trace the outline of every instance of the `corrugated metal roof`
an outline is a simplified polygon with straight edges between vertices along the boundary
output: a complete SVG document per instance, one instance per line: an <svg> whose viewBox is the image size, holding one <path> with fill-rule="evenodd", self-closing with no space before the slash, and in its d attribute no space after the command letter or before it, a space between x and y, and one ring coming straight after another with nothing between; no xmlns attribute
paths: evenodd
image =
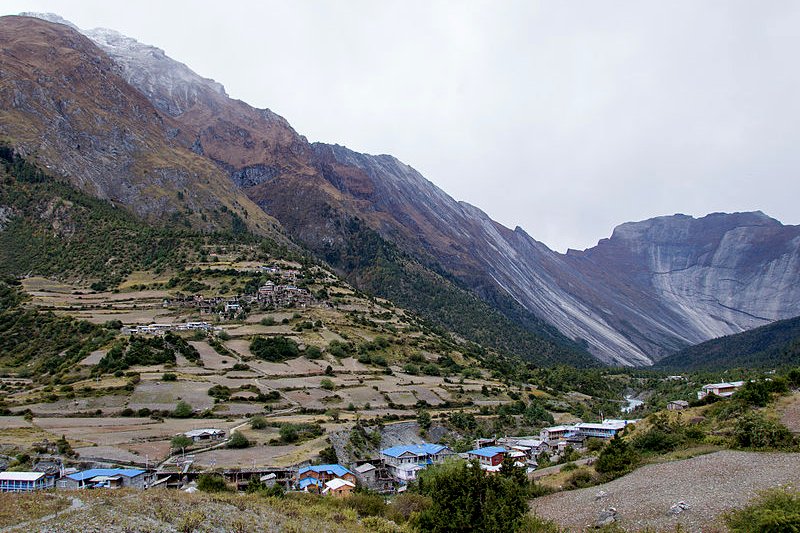
<svg viewBox="0 0 800 533"><path fill-rule="evenodd" d="M473 450L468 452L468 454L473 455L484 457L492 457L500 453L505 453L506 449L502 447L496 446L487 447Z"/></svg>
<svg viewBox="0 0 800 533"><path fill-rule="evenodd" d="M423 443L422 444L404 445L400 445L381 450L381 453L388 456L397 458L406 453L410 453L419 456L436 454L447 448L445 446L437 444Z"/></svg>
<svg viewBox="0 0 800 533"><path fill-rule="evenodd" d="M9 481L35 481L46 475L41 472L15 472L5 471L0 473L0 480Z"/></svg>
<svg viewBox="0 0 800 533"><path fill-rule="evenodd" d="M343 466L338 464L326 464L324 465L316 465L304 467L299 470L298 475L301 475L309 471L312 471L318 473L331 473L336 476L340 477L346 474L353 474L350 470Z"/></svg>
<svg viewBox="0 0 800 533"><path fill-rule="evenodd" d="M300 489L304 489L308 487L310 485L314 485L319 486L320 482L315 478L305 478L299 482L299 487Z"/></svg>
<svg viewBox="0 0 800 533"><path fill-rule="evenodd" d="M353 487L354 489L355 484L346 480L340 478L336 478L325 483L325 488L323 492L326 492L330 490L335 490L345 486Z"/></svg>
<svg viewBox="0 0 800 533"><path fill-rule="evenodd" d="M131 478L138 476L146 472L142 470L132 469L92 469L65 476L76 481L83 481L91 479L98 476L115 476L119 475Z"/></svg>

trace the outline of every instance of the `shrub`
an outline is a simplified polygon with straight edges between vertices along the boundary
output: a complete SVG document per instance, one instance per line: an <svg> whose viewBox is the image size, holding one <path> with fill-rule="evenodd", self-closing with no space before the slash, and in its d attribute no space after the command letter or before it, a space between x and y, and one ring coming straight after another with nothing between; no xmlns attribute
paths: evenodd
<svg viewBox="0 0 800 533"><path fill-rule="evenodd" d="M326 390L332 390L336 387L335 386L332 380L328 378L323 378L320 383L321 388L325 389Z"/></svg>
<svg viewBox="0 0 800 533"><path fill-rule="evenodd" d="M213 385L208 391L208 395L219 400L224 401L230 399L232 391L229 387L222 385Z"/></svg>
<svg viewBox="0 0 800 533"><path fill-rule="evenodd" d="M193 444L193 440L185 435L181 434L176 436L172 438L171 443L171 448L176 449L185 448L190 446Z"/></svg>
<svg viewBox="0 0 800 533"><path fill-rule="evenodd" d="M626 441L616 435L601 452L595 465L595 469L599 472L613 477L617 477L627 472L633 468L639 459L638 455Z"/></svg>
<svg viewBox="0 0 800 533"><path fill-rule="evenodd" d="M257 357L266 361L275 362L279 362L299 356L299 349L297 343L292 339L282 336L275 337L256 337L251 341L250 348L251 352Z"/></svg>
<svg viewBox="0 0 800 533"><path fill-rule="evenodd" d="M428 430L430 427L432 422L430 413L424 410L420 410L417 415L417 422L422 430Z"/></svg>
<svg viewBox="0 0 800 533"><path fill-rule="evenodd" d="M328 464L333 464L338 463L338 458L335 450L333 446L328 446L319 452L319 455L322 462Z"/></svg>
<svg viewBox="0 0 800 533"><path fill-rule="evenodd" d="M523 470L521 476L517 476L517 469L501 471L500 475L488 476L480 469L476 461L468 462L448 462L444 464L431 466L420 472L416 488L421 494L430 498L432 504L414 516L413 525L420 530L428 532L475 531L505 533L514 529L528 509L527 502L527 482Z"/></svg>
<svg viewBox="0 0 800 533"><path fill-rule="evenodd" d="M590 470L582 469L574 472L565 482L565 487L569 489L577 489L592 486L598 483L598 479Z"/></svg>
<svg viewBox="0 0 800 533"><path fill-rule="evenodd" d="M165 381L176 381L177 379L177 375L173 373L164 373L162 376L162 380Z"/></svg>
<svg viewBox="0 0 800 533"><path fill-rule="evenodd" d="M785 489L773 489L763 493L756 501L743 509L732 511L725 518L728 527L732 533L748 533L756 531L763 532L795 532L800 531L800 492L792 491Z"/></svg>
<svg viewBox="0 0 800 533"><path fill-rule="evenodd" d="M223 492L229 490L224 478L218 474L201 474L198 479L197 486L198 490L206 492Z"/></svg>
<svg viewBox="0 0 800 533"><path fill-rule="evenodd" d="M308 359L313 360L319 360L322 356L322 352L320 348L315 346L308 346L304 352L304 356Z"/></svg>
<svg viewBox="0 0 800 533"><path fill-rule="evenodd" d="M255 430L263 429L267 427L267 422L265 418L260 416L256 416L251 419L250 424L251 428Z"/></svg>
<svg viewBox="0 0 800 533"><path fill-rule="evenodd" d="M238 431L234 431L231 435L231 437L227 444L227 448L236 449L241 449L249 447L251 444L249 440L241 433Z"/></svg>
<svg viewBox="0 0 800 533"><path fill-rule="evenodd" d="M431 506L431 501L428 497L412 492L408 492L396 495L387 508L385 514L387 518L397 523L402 523L410 519L413 513L418 513L426 509Z"/></svg>
<svg viewBox="0 0 800 533"><path fill-rule="evenodd" d="M193 414L193 410L192 406L185 401L181 400L177 404L173 412L172 411L172 416L176 418L190 418Z"/></svg>
<svg viewBox="0 0 800 533"><path fill-rule="evenodd" d="M769 419L760 413L748 413L738 418L734 431L734 436L739 446L747 448L780 448L790 446L793 441L792 436L788 428L780 423Z"/></svg>
<svg viewBox="0 0 800 533"><path fill-rule="evenodd" d="M411 363L407 363L403 368L403 371L411 375L418 375L420 371L418 366Z"/></svg>
<svg viewBox="0 0 800 533"><path fill-rule="evenodd" d="M346 505L354 509L360 517L375 516L382 516L387 508L383 497L377 494L361 493L355 493L346 499Z"/></svg>
<svg viewBox="0 0 800 533"><path fill-rule="evenodd" d="M677 448L682 442L682 437L679 433L669 432L653 427L646 432L638 435L632 441L633 446L639 450L646 452L662 453L671 451Z"/></svg>
<svg viewBox="0 0 800 533"><path fill-rule="evenodd" d="M771 398L770 391L770 387L766 381L759 380L757 381L747 381L734 395L734 399L739 399L750 405L762 407L766 406L769 402Z"/></svg>
<svg viewBox="0 0 800 533"><path fill-rule="evenodd" d="M281 427L279 431L280 437L283 442L290 443L296 442L299 438L298 432L295 426L291 424L286 424Z"/></svg>

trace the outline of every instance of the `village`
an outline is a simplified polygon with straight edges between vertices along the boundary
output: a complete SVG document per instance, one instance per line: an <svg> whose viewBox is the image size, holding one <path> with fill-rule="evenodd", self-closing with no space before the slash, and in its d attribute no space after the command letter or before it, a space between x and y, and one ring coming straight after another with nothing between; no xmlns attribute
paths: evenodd
<svg viewBox="0 0 800 533"><path fill-rule="evenodd" d="M609 441L638 420L605 419L592 423L560 418L558 424L541 428L537 434L476 439L468 450L456 452L446 443L428 442L419 427L366 454L350 454L340 445L343 464L324 460L321 449L335 432L345 432L362 416L395 418L399 428L421 408L443 409L471 406L475 413L491 412L519 397L519 392L504 391L482 372L466 371L457 381L433 364L451 358L413 355L414 364L383 364L384 355L367 356L338 353L348 338L366 338L369 349L383 349L376 332L388 335L408 326L387 305L360 299L349 289L327 286L327 291L338 295L334 310L331 301L314 298L311 290L294 285L302 274L296 266L240 265L235 271L268 276L262 284L236 295L220 295L220 284L234 284L222 277L204 288L214 296L158 291L141 291L125 298L112 294L87 297L79 291L44 280L27 282L39 304L57 310L67 307L98 323L116 317L128 317L119 332L125 337L162 337L168 334L184 335L200 358L194 363L179 356L177 365L132 367L126 374L136 378L125 387L133 392L103 394L94 400L78 398L30 405L37 397L29 379L4 378L5 387L42 417L36 424L84 441L95 431L93 419L85 419L86 430L55 417L67 411L94 408L105 416L127 405L131 414L147 414L185 399L204 410L203 418L162 424L142 419L109 419L110 429L133 430L133 440L116 439L111 447L101 432L93 445L79 448L80 458L64 459L54 441L34 443L40 452L31 460L31 471L5 471L0 474L0 492L24 492L54 488L58 490L134 488L141 489L168 488L193 492L202 475L214 474L241 491L253 482L282 490L348 496L359 486L384 494L403 493L423 469L446 460L473 461L490 476L498 473L504 463L523 469L531 479L550 466L578 459L590 463L594 456L586 451L591 441ZM300 413L327 413L332 425L328 432L304 444L274 445L247 428L252 420L264 414L254 402L257 398L268 400L266 415L279 425L305 424L316 419ZM259 361L249 349L250 340L259 335L295 338L301 347L320 346L318 360L301 357L278 363ZM696 395L731 396L744 382L706 384ZM238 432L263 444L238 454L227 446ZM111 378L94 377L83 388L84 392L101 391ZM88 356L79 368L90 369L101 360L106 350ZM667 404L669 410L682 410L690 404L678 399ZM414 345L425 346L421 333L409 333ZM185 442L179 451L169 444L181 436ZM427 365L433 369L422 373L411 367ZM529 397L548 397L541 391L531 391ZM295 324L313 324L313 329L298 328ZM225 424L203 425L216 419ZM169 434L169 427L185 429Z"/></svg>
<svg viewBox="0 0 800 533"><path fill-rule="evenodd" d="M475 449L462 453L456 453L445 445L423 442L394 446L380 450L379 456L348 465L334 464L312 464L307 461L289 468L240 468L223 470L221 474L226 482L243 491L253 479L267 487L279 486L286 491L299 491L341 497L349 496L359 486L384 494L404 492L420 471L446 460L473 460L487 475L498 474L507 458L514 467L523 468L532 477L542 459L549 465L568 452L585 452L587 439L611 439L637 420L606 419L599 423L582 423L543 428L537 436L507 437L475 440ZM44 456L31 472L7 471L0 473L0 492L28 492L55 488L59 490L131 488L138 489L171 488L192 492L197 491L197 480L204 472L191 469L193 456L176 456L174 464L164 463L159 468L147 469L117 467L80 469L66 466L56 456ZM199 428L181 434L194 444L218 444L226 441L226 431L216 428Z"/></svg>

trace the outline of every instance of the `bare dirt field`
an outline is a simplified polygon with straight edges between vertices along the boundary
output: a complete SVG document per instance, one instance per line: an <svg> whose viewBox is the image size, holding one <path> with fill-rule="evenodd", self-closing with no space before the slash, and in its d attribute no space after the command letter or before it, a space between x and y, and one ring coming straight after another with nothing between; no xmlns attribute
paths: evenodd
<svg viewBox="0 0 800 533"><path fill-rule="evenodd" d="M582 531L589 525L593 525L602 510L614 507L618 512L618 524L628 532L650 528L658 531L673 530L679 526L685 531L725 531L719 517L727 511L744 506L762 490L789 484L800 489L800 454L722 451L685 460L645 466L621 478L599 486L554 494L532 500L531 507L536 513L545 518L553 520L572 531ZM681 501L686 502L691 508L677 515L669 513L670 507ZM604 491L606 496L597 498L599 491Z"/></svg>
<svg viewBox="0 0 800 533"><path fill-rule="evenodd" d="M205 341L189 341L189 344L197 350L201 357L204 368L212 370L218 370L232 367L238 360L237 358L228 356L223 356L219 353Z"/></svg>
<svg viewBox="0 0 800 533"><path fill-rule="evenodd" d="M167 382L155 380L151 381L142 380L131 395L128 405L135 410L146 408L153 410L173 410L179 400L187 401L195 410L210 409L213 405L213 399L207 394L212 383L195 381L183 381Z"/></svg>
<svg viewBox="0 0 800 533"><path fill-rule="evenodd" d="M0 417L0 430L15 428L26 428L32 426L31 422L26 421L23 416L6 416L4 417Z"/></svg>
<svg viewBox="0 0 800 533"><path fill-rule="evenodd" d="M305 442L299 445L265 446L256 446L240 450L226 449L216 449L206 452L195 454L195 464L201 466L207 466L214 463L217 468L232 467L263 466L290 466L307 459L313 456L328 445L325 435L316 439Z"/></svg>

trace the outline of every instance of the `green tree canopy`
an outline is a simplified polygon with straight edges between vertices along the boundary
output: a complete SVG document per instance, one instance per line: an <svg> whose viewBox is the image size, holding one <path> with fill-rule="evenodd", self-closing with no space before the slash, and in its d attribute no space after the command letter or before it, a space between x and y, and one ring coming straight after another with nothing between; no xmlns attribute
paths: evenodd
<svg viewBox="0 0 800 533"><path fill-rule="evenodd" d="M514 530L522 517L527 511L527 487L524 475L520 478L515 471L507 471L498 475L488 475L481 469L476 461L468 462L451 462L430 467L421 472L415 489L421 494L431 498L431 506L418 513L412 524L420 531L436 533L478 531L488 533L506 533Z"/></svg>

